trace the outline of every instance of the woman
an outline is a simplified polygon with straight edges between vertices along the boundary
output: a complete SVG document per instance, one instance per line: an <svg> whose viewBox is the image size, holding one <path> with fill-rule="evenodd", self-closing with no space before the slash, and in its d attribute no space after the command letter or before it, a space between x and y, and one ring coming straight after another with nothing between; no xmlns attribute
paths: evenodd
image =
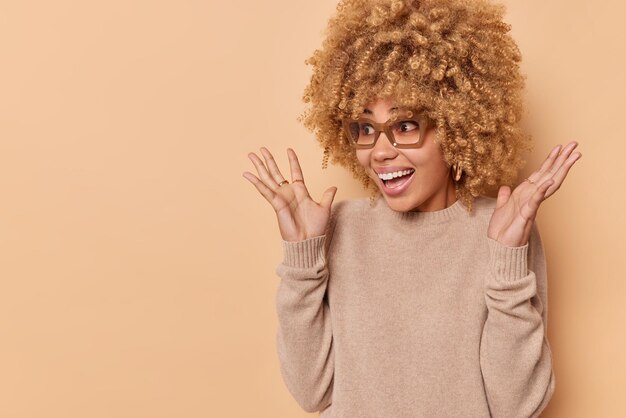
<svg viewBox="0 0 626 418"><path fill-rule="evenodd" d="M528 139L519 126L522 110L523 79L519 71L520 54L502 18L503 8L484 1L441 0L393 1L346 0L339 4L336 16L331 19L323 46L308 60L314 71L303 100L311 104L302 119L325 148L325 159L345 166L374 193L371 200L359 199L340 202L331 207L337 188L326 189L319 203L310 198L295 151L288 149L292 181L286 180L268 150L261 148L262 159L254 153L248 154L259 175L243 173L275 210L284 247L284 260L276 270L281 279L276 298L279 323L277 342L282 375L291 394L306 412L322 411L322 417L536 417L547 406L556 386L547 336L547 277L542 245L534 220L541 203L559 189L572 165L580 158L575 142L555 147L540 167L512 190ZM497 199L486 197L497 189Z"/></svg>

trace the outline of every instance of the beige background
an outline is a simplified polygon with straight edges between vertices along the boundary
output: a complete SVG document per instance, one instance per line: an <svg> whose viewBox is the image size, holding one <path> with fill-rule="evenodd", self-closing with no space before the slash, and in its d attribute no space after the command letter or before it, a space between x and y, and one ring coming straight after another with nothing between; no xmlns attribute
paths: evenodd
<svg viewBox="0 0 626 418"><path fill-rule="evenodd" d="M335 9L335 0L246 2L114 0L106 1L1 1L0 6L0 321L0 418L48 417L305 417L281 381L275 349L275 268L282 254L273 211L240 174L252 168L245 155L265 144L286 169L285 147L293 146L299 154L314 197L332 184L340 188L336 200L365 195L342 169L320 170L321 149L295 119L302 109L301 94L310 72L303 62L320 43L326 20ZM617 2L508 0L508 17L525 59L535 149L525 175L557 144L577 139L583 156L559 192L545 203L538 215L549 263L549 338L554 352L557 389L545 417L626 417L626 320L624 251L625 219L625 87L624 6Z"/></svg>

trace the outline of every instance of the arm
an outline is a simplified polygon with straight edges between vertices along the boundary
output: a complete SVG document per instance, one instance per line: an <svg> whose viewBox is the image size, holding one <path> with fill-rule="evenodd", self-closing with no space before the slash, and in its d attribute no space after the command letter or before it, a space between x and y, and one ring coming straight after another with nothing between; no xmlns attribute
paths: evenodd
<svg viewBox="0 0 626 418"><path fill-rule="evenodd" d="M275 210L283 243L285 258L276 270L281 279L277 292L276 302L279 324L277 335L277 347L281 370L286 385L299 404L309 413L330 405L333 383L334 356L329 306L325 298L329 274L326 262L326 242L330 242L331 207L337 188L332 186L325 191L320 202L315 202L309 194L297 156L292 149L287 149L292 177L291 183L283 177L270 151L263 147L261 150L265 163L254 153L247 154L257 170L258 177L246 171L243 176L250 181Z"/></svg>
<svg viewBox="0 0 626 418"><path fill-rule="evenodd" d="M291 394L305 411L310 412L321 410L331 403L334 372L334 355L330 313L328 303L325 297L329 273L325 257L325 245L327 235L296 242L283 241L284 259L276 271L281 278L276 297L278 318L277 347L281 371L283 379Z"/></svg>
<svg viewBox="0 0 626 418"><path fill-rule="evenodd" d="M537 417L547 405L555 389L555 379L552 367L552 356L547 337L547 284L545 260L541 241L537 227L533 223L529 241L526 245L519 247L507 247L488 237L490 252L490 271L485 284L485 295L488 312L482 335L480 349L480 362L489 408L493 417Z"/></svg>
<svg viewBox="0 0 626 418"><path fill-rule="evenodd" d="M491 217L487 234L490 253L490 270L486 280L485 295L488 312L481 339L480 361L487 398L492 416L497 417L537 417L547 405L555 389L551 351L546 337L547 321L547 282L545 261L540 237L534 220L541 203L560 188L570 169L582 155L574 150L578 144L573 140L563 148L559 145L552 150L540 168L534 172L512 191L509 186L501 186L498 192L495 209Z"/></svg>

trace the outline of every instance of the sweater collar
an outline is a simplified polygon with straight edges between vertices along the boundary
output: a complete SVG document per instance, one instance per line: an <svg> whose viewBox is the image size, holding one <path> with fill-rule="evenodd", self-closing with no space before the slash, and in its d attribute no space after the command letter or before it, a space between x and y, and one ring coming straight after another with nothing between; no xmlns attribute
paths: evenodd
<svg viewBox="0 0 626 418"><path fill-rule="evenodd" d="M417 211L413 212L403 212L395 211L389 207L383 196L379 196L375 203L375 208L388 216L392 219L405 223L407 222L413 224L435 224L448 221L457 218L466 213L468 213L467 208L463 205L461 201L457 199L453 204L446 208L437 211L425 212L421 212Z"/></svg>

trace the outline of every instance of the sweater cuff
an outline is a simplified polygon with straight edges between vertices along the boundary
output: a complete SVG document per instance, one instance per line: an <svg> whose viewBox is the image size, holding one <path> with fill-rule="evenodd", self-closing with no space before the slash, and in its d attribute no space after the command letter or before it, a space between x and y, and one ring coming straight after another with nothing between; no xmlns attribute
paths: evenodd
<svg viewBox="0 0 626 418"><path fill-rule="evenodd" d="M518 280L528 275L527 257L528 247L528 243L523 246L517 247L508 247L495 240L488 238L490 253L490 269L496 280L500 281L509 282Z"/></svg>
<svg viewBox="0 0 626 418"><path fill-rule="evenodd" d="M325 263L325 247L326 235L323 235L299 241L283 241L283 245L284 255L283 264L290 267L301 268L310 268L315 266L320 262Z"/></svg>

